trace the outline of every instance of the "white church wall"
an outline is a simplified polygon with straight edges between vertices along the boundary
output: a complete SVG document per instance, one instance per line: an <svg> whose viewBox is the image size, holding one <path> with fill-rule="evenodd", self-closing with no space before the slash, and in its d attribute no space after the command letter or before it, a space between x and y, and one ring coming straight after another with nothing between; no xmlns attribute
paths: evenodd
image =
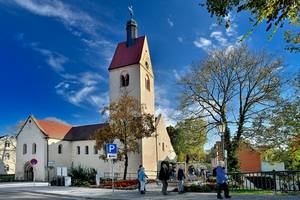
<svg viewBox="0 0 300 200"><path fill-rule="evenodd" d="M140 81L139 79L140 85L140 90L141 88L140 94L143 94L140 96L140 100L142 104L146 106L145 112L153 114L155 113L154 96L154 77L152 69L152 65L151 63L148 45L146 36L144 41L142 59L141 57L140 65L139 70L140 68ZM147 74L150 80L150 92L146 87L146 80ZM147 69L146 62L148 63L148 67Z"/></svg>
<svg viewBox="0 0 300 200"><path fill-rule="evenodd" d="M24 180L24 164L34 158L38 160L38 164L36 166L34 170L34 176L36 181L45 181L46 179L46 142L45 135L42 133L33 120L29 119L17 137L17 142L16 153L17 157L16 164L16 179L20 180ZM32 146L34 142L36 145L36 154L32 154ZM27 153L23 155L23 144L27 144Z"/></svg>
<svg viewBox="0 0 300 200"><path fill-rule="evenodd" d="M99 158L99 156L103 154L103 150L100 151L96 154L94 154L94 150L95 140L87 140L83 141L76 141L72 142L72 150L73 166L75 167L80 165L80 166L89 168L93 168L103 173L107 173L107 174L111 173L111 162L109 161L105 161ZM138 167L141 163L140 154L134 154L129 154L128 176L132 175L136 176L136 173L138 169ZM123 177L124 167L124 162L122 161L117 161L114 165L114 171L120 175L120 177ZM88 154L86 154L85 150L85 146L88 146L89 150ZM77 146L81 147L80 148L80 154L78 154L77 150ZM119 143L118 146L120 145Z"/></svg>
<svg viewBox="0 0 300 200"><path fill-rule="evenodd" d="M50 179L48 180L52 180L54 176L55 177L57 172L56 171L57 167L65 167L69 168L71 167L72 159L72 143L71 141L67 141L56 139L50 139L48 140L49 150L49 175ZM58 152L58 146L61 145L62 145L62 150L60 155Z"/></svg>
<svg viewBox="0 0 300 200"><path fill-rule="evenodd" d="M171 143L171 141L167 132L166 127L163 116L161 114L158 120L159 120L157 125L158 141L158 157L159 161L166 160L172 160L176 159L176 154Z"/></svg>

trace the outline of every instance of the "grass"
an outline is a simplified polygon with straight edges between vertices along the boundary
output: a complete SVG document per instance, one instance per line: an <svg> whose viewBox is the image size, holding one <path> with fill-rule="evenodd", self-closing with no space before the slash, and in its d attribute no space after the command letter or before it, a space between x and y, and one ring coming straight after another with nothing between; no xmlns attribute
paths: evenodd
<svg viewBox="0 0 300 200"><path fill-rule="evenodd" d="M238 194L247 195L273 195L274 193L274 191L270 190L235 190L230 192L233 194L235 194L240 195ZM278 192L277 190L276 195L300 195L300 192L293 192L283 193L279 191Z"/></svg>

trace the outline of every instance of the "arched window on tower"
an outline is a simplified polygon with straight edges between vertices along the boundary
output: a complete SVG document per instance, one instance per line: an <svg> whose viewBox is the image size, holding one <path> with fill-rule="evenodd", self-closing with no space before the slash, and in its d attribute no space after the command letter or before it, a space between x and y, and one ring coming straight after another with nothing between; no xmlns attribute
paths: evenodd
<svg viewBox="0 0 300 200"><path fill-rule="evenodd" d="M121 87L127 87L129 84L129 74L127 73L125 74L121 74L120 79L120 83Z"/></svg>
<svg viewBox="0 0 300 200"><path fill-rule="evenodd" d="M145 80L145 85L146 89L150 91L150 79L148 74L147 73Z"/></svg>
<svg viewBox="0 0 300 200"><path fill-rule="evenodd" d="M62 144L59 144L58 147L58 154L62 154Z"/></svg>
<svg viewBox="0 0 300 200"><path fill-rule="evenodd" d="M36 154L37 146L36 148L36 143L33 143L32 146L32 154Z"/></svg>
<svg viewBox="0 0 300 200"><path fill-rule="evenodd" d="M9 160L10 158L10 154L9 153L5 153L4 158L5 160Z"/></svg>

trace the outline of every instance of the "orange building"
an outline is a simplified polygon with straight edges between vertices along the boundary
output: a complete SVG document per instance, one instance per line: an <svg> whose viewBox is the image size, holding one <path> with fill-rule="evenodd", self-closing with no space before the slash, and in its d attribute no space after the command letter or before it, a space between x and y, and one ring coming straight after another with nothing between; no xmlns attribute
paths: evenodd
<svg viewBox="0 0 300 200"><path fill-rule="evenodd" d="M253 148L248 144L244 143L241 143L237 151L237 155L240 167L240 171L243 172L256 172L261 171L261 153ZM217 141L213 148L211 150L211 159L212 167L215 167L219 161L223 160L222 147L221 141Z"/></svg>

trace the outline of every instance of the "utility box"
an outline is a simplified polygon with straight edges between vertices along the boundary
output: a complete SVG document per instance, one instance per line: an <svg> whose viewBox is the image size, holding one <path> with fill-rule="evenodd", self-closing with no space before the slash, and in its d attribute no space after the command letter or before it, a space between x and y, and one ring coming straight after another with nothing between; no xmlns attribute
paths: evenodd
<svg viewBox="0 0 300 200"><path fill-rule="evenodd" d="M64 186L67 187L71 186L71 177L69 176L65 176L64 179Z"/></svg>

